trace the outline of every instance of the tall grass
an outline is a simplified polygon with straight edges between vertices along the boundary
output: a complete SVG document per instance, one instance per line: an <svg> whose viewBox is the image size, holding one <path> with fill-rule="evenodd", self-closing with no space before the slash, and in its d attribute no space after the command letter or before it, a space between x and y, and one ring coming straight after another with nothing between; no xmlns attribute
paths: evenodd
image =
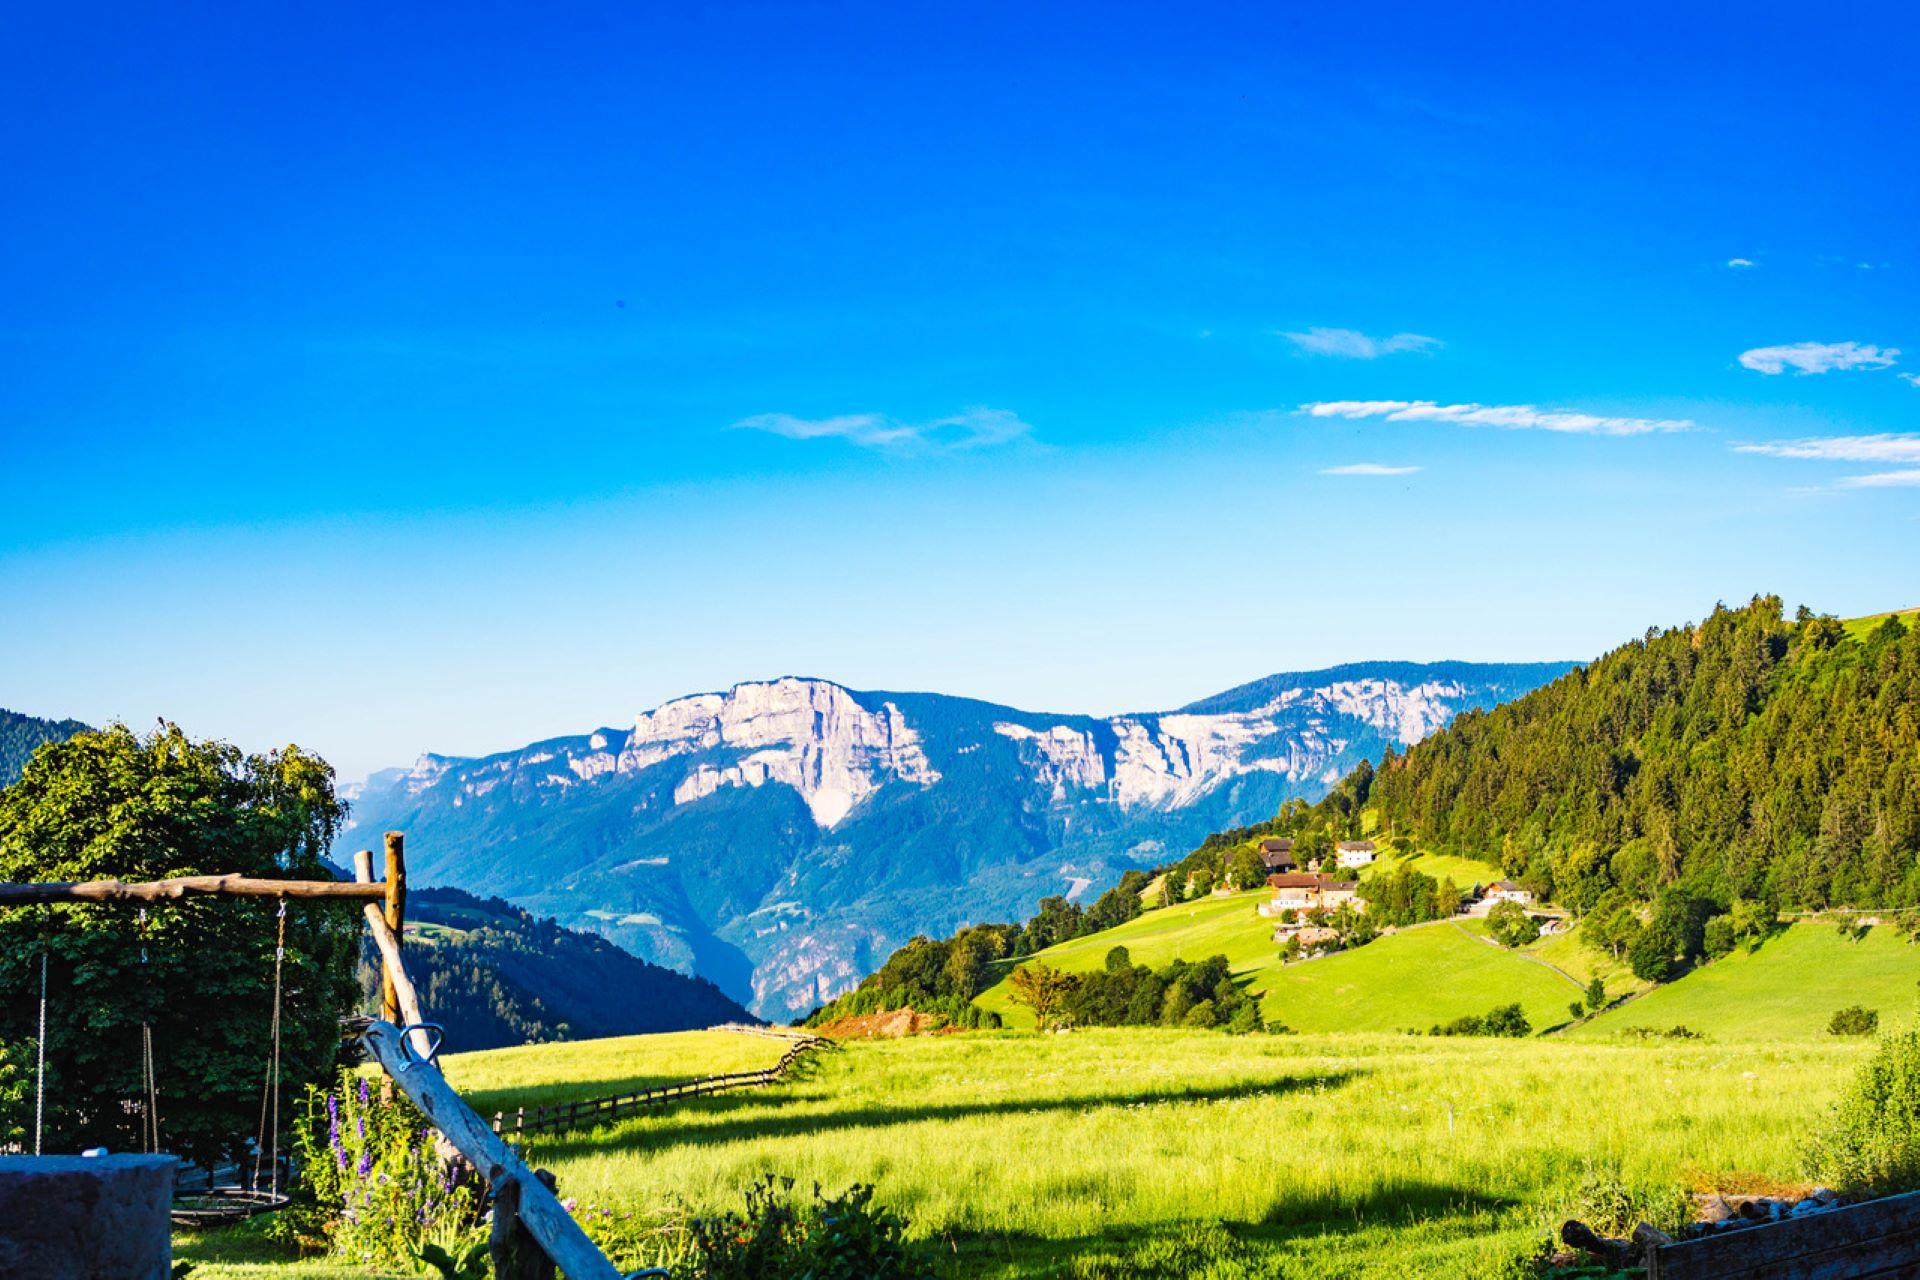
<svg viewBox="0 0 1920 1280"><path fill-rule="evenodd" d="M773 1090L713 1099L586 1133L535 1140L532 1159L557 1173L565 1195L655 1215L728 1206L757 1175L770 1170L835 1189L867 1181L939 1246L956 1276L1151 1274L1153 1251L1217 1234L1224 1274L1416 1276L1484 1274L1494 1256L1547 1229L1575 1186L1596 1172L1652 1184L1728 1173L1788 1177L1798 1168L1800 1137L1863 1051L1860 1045L1773 1047L1678 1043L1604 1045L1358 1036L1228 1038L1208 1033L1115 1029L1052 1036L1006 1033L855 1044L821 1059L805 1078Z"/></svg>

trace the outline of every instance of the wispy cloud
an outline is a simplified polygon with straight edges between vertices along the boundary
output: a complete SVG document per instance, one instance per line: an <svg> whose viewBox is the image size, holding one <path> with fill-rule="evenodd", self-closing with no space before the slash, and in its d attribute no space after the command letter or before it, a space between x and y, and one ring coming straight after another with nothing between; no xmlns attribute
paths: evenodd
<svg viewBox="0 0 1920 1280"><path fill-rule="evenodd" d="M1790 368L1800 375L1818 374L1836 370L1885 368L1894 364L1900 353L1899 349L1852 342L1826 343L1802 342L1794 344L1754 348L1742 353L1738 358L1742 367L1768 375L1782 374Z"/></svg>
<svg viewBox="0 0 1920 1280"><path fill-rule="evenodd" d="M1319 474L1329 476L1392 477L1411 475L1422 470L1421 466L1411 465L1398 466L1373 463L1355 463L1328 467L1320 470Z"/></svg>
<svg viewBox="0 0 1920 1280"><path fill-rule="evenodd" d="M918 422L903 421L879 414L852 414L812 420L783 413L758 414L732 423L733 429L761 431L795 440L838 439L857 446L883 450L933 452L962 451L1010 443L1032 436L1032 427L1010 411L977 406L948 417Z"/></svg>
<svg viewBox="0 0 1920 1280"><path fill-rule="evenodd" d="M1901 372L1895 375L1902 380L1916 387L1920 387L1920 374L1908 372Z"/></svg>
<svg viewBox="0 0 1920 1280"><path fill-rule="evenodd" d="M1920 433L1879 433L1863 435L1814 437L1772 442L1743 443L1732 446L1735 452L1789 459L1895 465L1902 469L1842 477L1833 483L1836 488L1920 487L1920 466L1904 466L1900 464L1920 464Z"/></svg>
<svg viewBox="0 0 1920 1280"><path fill-rule="evenodd" d="M1920 463L1920 433L1882 433L1863 435L1814 437L1772 442L1741 443L1733 446L1735 452L1763 455L1782 458L1833 461L1885 463Z"/></svg>
<svg viewBox="0 0 1920 1280"><path fill-rule="evenodd" d="M1474 403L1443 405L1433 401L1333 401L1303 404L1299 411L1318 418L1373 419L1397 422L1433 422L1520 430L1531 429L1562 433L1625 436L1692 430L1695 424L1688 419L1654 419L1598 415L1562 410L1545 410L1532 405L1486 405Z"/></svg>
<svg viewBox="0 0 1920 1280"><path fill-rule="evenodd" d="M1728 260L1726 264L1728 268L1740 269L1754 268L1755 264L1753 260L1743 257L1735 257Z"/></svg>
<svg viewBox="0 0 1920 1280"><path fill-rule="evenodd" d="M1420 334L1402 333L1377 338L1352 329L1316 327L1303 332L1284 332L1280 335L1308 354L1333 357L1372 360L1386 355L1414 352L1427 352L1444 345L1437 339Z"/></svg>

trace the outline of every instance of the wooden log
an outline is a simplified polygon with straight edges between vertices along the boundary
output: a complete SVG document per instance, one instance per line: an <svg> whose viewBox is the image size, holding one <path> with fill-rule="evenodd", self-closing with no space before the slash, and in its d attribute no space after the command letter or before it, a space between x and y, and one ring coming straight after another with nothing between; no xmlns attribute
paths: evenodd
<svg viewBox="0 0 1920 1280"><path fill-rule="evenodd" d="M385 832L384 865L385 883L384 920L403 950L406 889L403 833L396 831ZM382 993L383 1016L392 1021L400 1014L394 978L390 969L383 968Z"/></svg>
<svg viewBox="0 0 1920 1280"><path fill-rule="evenodd" d="M375 1022L367 1031L363 1040L380 1065L457 1151L477 1168L487 1171L490 1184L497 1189L509 1180L518 1184L515 1214L519 1223L569 1280L620 1280L620 1273L583 1232L546 1185L539 1181L514 1149L490 1128L452 1089L433 1065L417 1061L403 1048L399 1029L388 1022Z"/></svg>
<svg viewBox="0 0 1920 1280"><path fill-rule="evenodd" d="M117 880L0 884L0 906L42 903L162 903L195 896L319 899L371 901L385 897L383 888L350 882L285 880L235 875L205 875L131 884Z"/></svg>

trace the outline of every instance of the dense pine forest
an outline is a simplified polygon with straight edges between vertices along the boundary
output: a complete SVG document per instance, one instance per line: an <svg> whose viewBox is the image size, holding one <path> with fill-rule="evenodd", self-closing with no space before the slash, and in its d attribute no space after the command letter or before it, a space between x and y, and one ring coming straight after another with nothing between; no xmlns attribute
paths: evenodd
<svg viewBox="0 0 1920 1280"><path fill-rule="evenodd" d="M1356 770L1321 804L1276 826L1356 829L1362 809L1372 809L1380 827L1430 850L1491 859L1536 890L1583 911L1613 890L1644 901L1676 886L1724 905L1740 897L1791 909L1833 906L1890 907L1920 905L1920 628L1890 617L1855 636L1837 619L1802 612L1787 620L1779 599L1768 595L1739 608L1718 608L1700 624L1653 631L1509 705L1460 716L1451 726L1373 769Z"/></svg>
<svg viewBox="0 0 1920 1280"><path fill-rule="evenodd" d="M601 938L561 927L496 898L481 898L450 887L418 890L409 899L409 969L424 1003L447 1031L449 1049L471 1050L519 1044L689 1029L753 1018L710 982L645 962ZM378 983L378 964L369 953L361 965L362 986L370 998Z"/></svg>

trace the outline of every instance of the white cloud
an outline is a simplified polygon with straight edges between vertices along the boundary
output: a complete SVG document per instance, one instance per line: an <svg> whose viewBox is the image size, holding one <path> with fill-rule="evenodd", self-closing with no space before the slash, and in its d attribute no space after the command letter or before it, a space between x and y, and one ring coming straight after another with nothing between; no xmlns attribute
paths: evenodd
<svg viewBox="0 0 1920 1280"><path fill-rule="evenodd" d="M1728 260L1726 264L1729 268L1740 269L1752 268L1755 264L1752 260L1742 257L1735 257Z"/></svg>
<svg viewBox="0 0 1920 1280"><path fill-rule="evenodd" d="M1888 463L1920 463L1920 433L1882 433L1868 435L1816 437L1773 442L1746 443L1733 446L1735 452L1784 458L1832 461Z"/></svg>
<svg viewBox="0 0 1920 1280"><path fill-rule="evenodd" d="M1850 342L1830 343L1804 342L1795 344L1755 348L1742 353L1738 359L1742 367L1768 375L1778 375L1790 368L1803 375L1858 368L1883 368L1893 365L1900 353L1899 349Z"/></svg>
<svg viewBox="0 0 1920 1280"><path fill-rule="evenodd" d="M1871 487L1920 487L1920 469L1903 470L1846 477L1837 483L1842 487L1852 488Z"/></svg>
<svg viewBox="0 0 1920 1280"><path fill-rule="evenodd" d="M795 440L839 439L861 447L905 451L959 451L1013 442L1031 436L1031 426L1009 411L976 406L951 416L922 422L905 422L878 414L850 414L821 419L806 419L783 413L757 414L734 423L732 428L761 431Z"/></svg>
<svg viewBox="0 0 1920 1280"><path fill-rule="evenodd" d="M1421 467L1412 465L1398 466L1373 463L1355 463L1328 467L1320 470L1319 474L1329 476L1393 477L1409 475L1422 471Z"/></svg>
<svg viewBox="0 0 1920 1280"><path fill-rule="evenodd" d="M1439 404L1433 401L1335 401L1304 404L1300 411L1316 418L1375 419L1398 422L1433 422L1515 429L1535 429L1553 432L1623 436L1691 430L1695 424L1687 419L1652 419L1596 415L1560 410L1544 410L1531 405Z"/></svg>
<svg viewBox="0 0 1920 1280"><path fill-rule="evenodd" d="M1920 387L1920 374L1908 372L1896 373L1897 377L1916 387Z"/></svg>
<svg viewBox="0 0 1920 1280"><path fill-rule="evenodd" d="M1307 354L1369 360L1392 354L1429 351L1442 345L1438 339L1419 334L1402 333L1376 338L1351 329L1316 327L1303 332L1284 332L1280 334Z"/></svg>

